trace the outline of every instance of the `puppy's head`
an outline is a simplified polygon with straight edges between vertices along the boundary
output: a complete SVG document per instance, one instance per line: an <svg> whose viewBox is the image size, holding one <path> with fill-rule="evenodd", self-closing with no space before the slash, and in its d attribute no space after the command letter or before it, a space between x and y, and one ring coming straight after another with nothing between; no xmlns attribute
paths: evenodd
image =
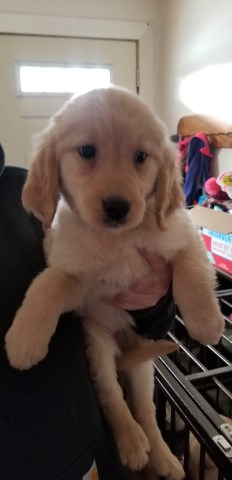
<svg viewBox="0 0 232 480"><path fill-rule="evenodd" d="M182 204L183 200L175 148L168 139L166 129L145 103L135 95L123 89L111 88L95 90L81 96L72 98L51 121L46 131L42 133L23 192L24 206L41 219L45 228L49 227L55 214L59 192L63 194L71 208L79 214L84 222L93 228L106 228L118 231L135 228L144 221L156 221L161 228L165 228L166 220L171 213Z"/></svg>

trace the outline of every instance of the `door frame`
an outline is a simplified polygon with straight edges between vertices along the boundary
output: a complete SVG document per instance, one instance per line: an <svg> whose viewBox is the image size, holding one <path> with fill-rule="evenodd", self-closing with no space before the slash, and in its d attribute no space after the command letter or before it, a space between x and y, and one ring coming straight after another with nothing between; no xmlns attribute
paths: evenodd
<svg viewBox="0 0 232 480"><path fill-rule="evenodd" d="M155 105L154 95L155 91L155 47L153 26L150 22L138 21L111 20L105 19L79 18L63 17L59 16L37 15L6 13L0 13L0 34L40 35L66 37L109 39L118 40L128 40L135 41L137 45L137 77L139 88L139 93L151 106ZM150 51L150 56L146 53Z"/></svg>

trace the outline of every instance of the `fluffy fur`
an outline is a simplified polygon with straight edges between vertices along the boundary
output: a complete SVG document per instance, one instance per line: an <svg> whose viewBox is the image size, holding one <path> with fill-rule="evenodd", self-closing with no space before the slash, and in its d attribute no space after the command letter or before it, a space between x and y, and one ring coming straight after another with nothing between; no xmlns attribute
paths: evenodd
<svg viewBox="0 0 232 480"><path fill-rule="evenodd" d="M153 361L143 361L139 364L127 366L127 376L130 384L131 412L124 400L121 388L117 380L116 360L124 350L135 346L143 341L130 327L133 323L132 316L109 303L107 299L124 290L136 280L150 273L150 267L139 253L139 248L157 253L172 263L174 295L190 335L203 343L217 343L224 324L214 292L214 272L208 261L203 244L183 208L183 198L175 148L169 140L165 127L146 104L135 95L122 89L111 88L96 90L70 100L51 121L46 131L41 135L23 192L23 202L26 208L41 219L46 230L45 248L48 266L32 283L9 331L6 336L6 350L11 365L20 369L30 368L46 356L49 342L56 329L59 317L64 312L76 309L81 313L87 341L87 350L90 366L102 408L113 431L122 463L135 470L141 469L148 461L158 474L173 479L184 478L183 469L162 438L156 423L153 400ZM127 203L129 211L123 218L112 220L105 211L105 203L112 198ZM82 146L93 146L96 154L91 158L83 158ZM137 151L147 153L144 161L137 161ZM60 193L63 200L58 203Z"/></svg>

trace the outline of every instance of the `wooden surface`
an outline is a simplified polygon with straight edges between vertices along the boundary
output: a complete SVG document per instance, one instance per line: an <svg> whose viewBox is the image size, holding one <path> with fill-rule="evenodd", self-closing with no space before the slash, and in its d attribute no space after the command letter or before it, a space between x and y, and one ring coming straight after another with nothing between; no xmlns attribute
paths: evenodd
<svg viewBox="0 0 232 480"><path fill-rule="evenodd" d="M221 121L215 118L203 115L190 115L181 118L178 123L177 129L177 133L182 136L191 136L199 132L203 132L207 134L209 142L214 148L232 148L232 123L226 122Z"/></svg>

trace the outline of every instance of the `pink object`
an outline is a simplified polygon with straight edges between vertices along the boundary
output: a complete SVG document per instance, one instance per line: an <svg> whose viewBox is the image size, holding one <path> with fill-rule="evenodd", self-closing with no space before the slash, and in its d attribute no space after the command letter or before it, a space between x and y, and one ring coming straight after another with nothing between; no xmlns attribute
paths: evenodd
<svg viewBox="0 0 232 480"><path fill-rule="evenodd" d="M211 177L206 181L204 187L205 185L205 190L208 195L213 197L217 197L217 195L221 192L221 188L217 183L217 181L216 177Z"/></svg>

